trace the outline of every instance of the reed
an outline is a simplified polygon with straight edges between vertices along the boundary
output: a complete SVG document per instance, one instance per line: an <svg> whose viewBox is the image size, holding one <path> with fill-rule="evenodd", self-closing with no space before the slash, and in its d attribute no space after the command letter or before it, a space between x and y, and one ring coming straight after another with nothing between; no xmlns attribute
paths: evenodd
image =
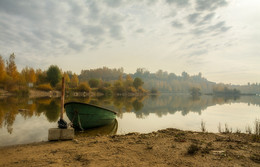
<svg viewBox="0 0 260 167"><path fill-rule="evenodd" d="M255 122L255 133L254 134L259 136L260 134L260 120L258 119L256 119Z"/></svg>
<svg viewBox="0 0 260 167"><path fill-rule="evenodd" d="M222 133L221 123L219 123L218 128L218 132L221 133Z"/></svg>
<svg viewBox="0 0 260 167"><path fill-rule="evenodd" d="M245 128L245 132L248 134L252 134L252 129L248 124Z"/></svg>
<svg viewBox="0 0 260 167"><path fill-rule="evenodd" d="M202 119L201 124L201 130L203 133L206 132L206 124Z"/></svg>

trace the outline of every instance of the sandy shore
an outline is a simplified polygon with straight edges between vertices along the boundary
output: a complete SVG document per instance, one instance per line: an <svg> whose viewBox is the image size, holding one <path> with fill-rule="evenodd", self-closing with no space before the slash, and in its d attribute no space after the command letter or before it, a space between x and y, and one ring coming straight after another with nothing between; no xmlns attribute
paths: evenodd
<svg viewBox="0 0 260 167"><path fill-rule="evenodd" d="M197 166L225 167L230 166L238 166L255 167L260 166L260 143L253 141L251 135L243 134L219 134L183 131L175 129L168 129L146 134L131 133L124 135L102 136L88 137L84 135L77 135L74 140L69 141L45 142L25 145L11 146L0 148L0 166L99 166L135 166L188 166L192 167Z"/></svg>

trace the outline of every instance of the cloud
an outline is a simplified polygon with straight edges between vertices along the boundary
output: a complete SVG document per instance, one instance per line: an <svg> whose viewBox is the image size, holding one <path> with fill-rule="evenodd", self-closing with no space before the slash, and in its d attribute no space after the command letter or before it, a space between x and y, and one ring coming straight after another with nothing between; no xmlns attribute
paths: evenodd
<svg viewBox="0 0 260 167"><path fill-rule="evenodd" d="M125 3L121 0L104 0L104 3L108 5L110 7L115 8L120 6L121 5L123 4L121 3Z"/></svg>
<svg viewBox="0 0 260 167"><path fill-rule="evenodd" d="M196 10L199 11L212 11L220 7L226 6L228 4L226 0L196 0Z"/></svg>
<svg viewBox="0 0 260 167"><path fill-rule="evenodd" d="M227 23L225 21L221 21L221 22L215 24L215 25L210 26L205 30L209 31L213 31L224 32L228 31L231 27L227 27L225 24Z"/></svg>
<svg viewBox="0 0 260 167"><path fill-rule="evenodd" d="M123 38L122 30L123 30L121 23L124 21L124 18L121 16L117 14L112 14L110 15L103 15L103 18L101 19L100 24L101 24L107 28L110 35L113 39L115 39L119 40Z"/></svg>
<svg viewBox="0 0 260 167"><path fill-rule="evenodd" d="M205 16L204 15L203 21L206 22L212 20L212 19L215 15L214 11L213 13L210 13Z"/></svg>
<svg viewBox="0 0 260 167"><path fill-rule="evenodd" d="M71 41L68 43L68 47L78 52L82 50L84 48L84 44L75 42L76 41Z"/></svg>
<svg viewBox="0 0 260 167"><path fill-rule="evenodd" d="M81 26L81 31L83 35L87 38L100 38L105 32L104 28L102 27L104 26L98 25L87 25L82 27Z"/></svg>
<svg viewBox="0 0 260 167"><path fill-rule="evenodd" d="M200 15L200 13L194 13L189 15L188 15L187 19L190 24L198 23L197 22Z"/></svg>
<svg viewBox="0 0 260 167"><path fill-rule="evenodd" d="M114 40L119 40L123 39L123 29L122 25L123 19L118 12L104 7L101 2L98 2L91 0L85 2L77 1L69 1L69 0L60 2L56 1L33 1L31 0L27 1L25 0L13 1L4 0L0 2L0 18L1 16L0 24L1 30L0 35L0 39L6 39L0 41L0 45L4 46L4 44L9 43L8 47L11 49L17 49L19 47L25 49L36 50L34 51L43 50L57 52L58 49L64 49L66 46L72 50L77 51L82 50L83 48L88 46L95 47L101 44L108 35ZM115 6L120 1L106 1L110 4Z"/></svg>
<svg viewBox="0 0 260 167"><path fill-rule="evenodd" d="M86 1L87 8L89 12L88 11L88 15L87 18L88 18L95 21L99 19L100 15L100 12L99 7L96 1L90 0L91 1Z"/></svg>
<svg viewBox="0 0 260 167"><path fill-rule="evenodd" d="M183 24L181 22L177 21L173 21L172 24L173 27L178 28L182 28L183 26Z"/></svg>
<svg viewBox="0 0 260 167"><path fill-rule="evenodd" d="M194 51L188 55L190 56L188 57L192 57L197 56L195 57L203 55L207 53L208 53L208 51L204 49L202 50L198 50Z"/></svg>
<svg viewBox="0 0 260 167"><path fill-rule="evenodd" d="M190 21L191 25L193 23L194 24L195 22L197 26L201 26L207 24L209 24L213 18L214 18L215 14L214 12L210 13L209 13L203 16L196 18L193 22L193 20Z"/></svg>
<svg viewBox="0 0 260 167"><path fill-rule="evenodd" d="M189 0L167 0L165 1L169 4L174 4L179 7L184 7L189 5Z"/></svg>
<svg viewBox="0 0 260 167"><path fill-rule="evenodd" d="M191 33L198 36L205 34L206 34L210 33L215 35L219 33L223 33L227 31L231 28L230 26L226 26L226 22L225 21L221 21L217 23L216 24L207 26L203 28L199 27L195 27L197 28L191 30Z"/></svg>
<svg viewBox="0 0 260 167"><path fill-rule="evenodd" d="M0 3L0 11L4 12L8 14L33 20L33 21L37 21L43 18L44 16L44 12L42 9L47 2L35 3L32 1L26 1L20 0L22 1L17 1L1 0Z"/></svg>
<svg viewBox="0 0 260 167"><path fill-rule="evenodd" d="M139 33L144 33L145 32L144 29L140 28L141 29L138 29L134 32Z"/></svg>
<svg viewBox="0 0 260 167"><path fill-rule="evenodd" d="M117 48L113 48L119 43L128 46L123 48L132 49L131 51L125 51L127 55L136 50L135 46L132 42L138 43L137 39L133 38L135 34L145 34L142 37L146 44L143 48L150 46L153 55L157 52L153 50L164 48L165 52L178 49L184 52L186 57L200 57L203 50L207 50L206 45L200 43L196 36L200 36L200 40L213 39L212 35L227 32L230 28L227 22L220 17L216 18L217 11L210 11L222 6L223 1L219 0L209 2L196 0L166 0L162 1L138 0L129 1L123 0L104 0L100 1L92 0L83 1L79 0L73 0L56 1L48 0L44 1L24 0L15 1L1 0L0 3L0 39L0 50L5 53L9 51L17 53L21 53L27 56L26 60L30 60L30 55L36 55L40 57L39 60L46 59L46 64L51 61L54 54L57 61L59 57L64 57L64 60L71 60L70 55L78 55L81 59L89 58L88 51L92 51L93 55L97 55L106 52L106 45L111 44L109 53L116 53ZM138 54L142 55L147 53L142 53L143 49L139 49ZM18 61L25 64L27 61ZM32 60L38 60L35 56ZM193 41L192 45L189 41Z"/></svg>

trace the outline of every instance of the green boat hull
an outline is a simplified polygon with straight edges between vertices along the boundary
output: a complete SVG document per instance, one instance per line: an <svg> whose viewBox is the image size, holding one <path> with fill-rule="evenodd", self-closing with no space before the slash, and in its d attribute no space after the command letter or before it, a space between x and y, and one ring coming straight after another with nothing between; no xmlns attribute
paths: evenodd
<svg viewBox="0 0 260 167"><path fill-rule="evenodd" d="M84 103L74 102L69 102L64 105L66 112L67 115L71 122L73 123L73 127L77 129L82 129L80 130L98 127L106 125L112 123L116 117L116 112L113 111L108 109L93 105Z"/></svg>

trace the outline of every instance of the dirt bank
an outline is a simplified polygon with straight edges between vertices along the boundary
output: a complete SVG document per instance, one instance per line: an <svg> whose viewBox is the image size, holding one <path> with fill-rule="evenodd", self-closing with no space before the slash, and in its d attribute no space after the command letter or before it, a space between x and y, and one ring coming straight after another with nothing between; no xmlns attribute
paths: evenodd
<svg viewBox="0 0 260 167"><path fill-rule="evenodd" d="M146 134L133 133L124 135L104 136L87 137L83 135L76 136L74 140L70 141L56 142L45 142L34 144L16 146L4 147L0 148L0 166L136 166L192 166L209 166L213 167L242 166L248 166L253 167L260 166L260 143L254 142L251 135L243 134L219 134L182 131L174 129L168 129Z"/></svg>
<svg viewBox="0 0 260 167"><path fill-rule="evenodd" d="M29 96L30 98L34 98L49 97L60 97L61 93L58 91L43 91L32 89L30 90L29 91Z"/></svg>

